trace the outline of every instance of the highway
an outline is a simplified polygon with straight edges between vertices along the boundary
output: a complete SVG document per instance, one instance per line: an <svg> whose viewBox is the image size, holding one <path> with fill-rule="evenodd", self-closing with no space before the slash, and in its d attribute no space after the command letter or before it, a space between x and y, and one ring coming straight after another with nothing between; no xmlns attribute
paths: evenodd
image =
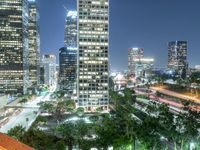
<svg viewBox="0 0 200 150"><path fill-rule="evenodd" d="M200 99L195 97L193 97L186 95L175 92L161 88L157 87L150 87L150 89L160 92L167 95L179 98L185 100L189 100L200 104Z"/></svg>
<svg viewBox="0 0 200 150"><path fill-rule="evenodd" d="M16 115L9 117L9 121L4 125L0 128L0 132L5 133L12 128L18 125L21 125L26 128L26 130L28 129L35 120L37 117L39 113L39 108L37 104L38 103L42 101L46 101L49 100L50 93L45 96L41 96L36 98L35 100L29 101L22 105L26 108L22 108L22 111Z"/></svg>
<svg viewBox="0 0 200 150"><path fill-rule="evenodd" d="M198 98L192 97L175 92L164 89L157 87L150 87L151 91L149 93L145 91L148 89L144 88L136 88L134 89L137 94L139 94L149 96L149 97L151 100L167 104L168 105L176 108L179 109L183 108L184 106L181 102L177 102L169 98L167 98L159 97L155 96L156 91L160 92L161 93L165 94L169 96L175 97L181 99L182 99L182 101L192 101L196 103L195 105L190 106L191 109L195 111L200 111L199 105L197 104L200 104L200 100Z"/></svg>

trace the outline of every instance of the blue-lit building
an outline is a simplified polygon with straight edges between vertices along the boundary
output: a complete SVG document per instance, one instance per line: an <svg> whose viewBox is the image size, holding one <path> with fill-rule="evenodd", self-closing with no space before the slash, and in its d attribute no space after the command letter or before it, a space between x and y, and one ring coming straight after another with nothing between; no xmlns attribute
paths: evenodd
<svg viewBox="0 0 200 150"><path fill-rule="evenodd" d="M59 56L59 67L60 65L59 75L60 89L64 90L68 93L66 94L72 94L74 89L75 89L76 73L76 68L77 56L76 58L77 52L77 48L63 47L58 51L60 51Z"/></svg>
<svg viewBox="0 0 200 150"><path fill-rule="evenodd" d="M77 68L77 11L67 11L66 17L65 34L64 40L65 46L65 47L60 48L59 59L59 67L60 65L59 74L59 81L60 89L65 90L68 95L71 95L76 88Z"/></svg>
<svg viewBox="0 0 200 150"><path fill-rule="evenodd" d="M28 30L29 38L29 78L30 84L37 85L35 84L39 84L40 68L40 42L39 25L39 17L38 6L36 0L28 0L29 2L29 26Z"/></svg>
<svg viewBox="0 0 200 150"><path fill-rule="evenodd" d="M68 47L77 47L77 11L68 11L66 17L65 33L65 40L64 38L65 46Z"/></svg>

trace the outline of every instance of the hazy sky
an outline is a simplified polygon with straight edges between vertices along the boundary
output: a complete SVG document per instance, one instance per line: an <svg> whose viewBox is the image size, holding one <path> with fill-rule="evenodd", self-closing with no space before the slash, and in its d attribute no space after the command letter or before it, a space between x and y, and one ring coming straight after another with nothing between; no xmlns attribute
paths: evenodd
<svg viewBox="0 0 200 150"><path fill-rule="evenodd" d="M188 59L190 66L194 66L196 64L200 64L200 0L110 0L110 61L112 70L123 70L127 69L128 48L133 47L140 47L144 48L145 57L154 57L156 61L155 62L155 67L165 67L167 62L167 42L175 40L188 40ZM41 53L52 53L58 55L58 49L64 45L64 29L66 12L63 5L70 9L76 9L76 0L38 0L39 5L40 19L41 47Z"/></svg>

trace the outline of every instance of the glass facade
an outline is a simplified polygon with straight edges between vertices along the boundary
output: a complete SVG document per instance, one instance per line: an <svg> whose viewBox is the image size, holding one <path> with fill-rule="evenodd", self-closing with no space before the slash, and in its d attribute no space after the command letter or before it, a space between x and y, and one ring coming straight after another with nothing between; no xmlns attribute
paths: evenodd
<svg viewBox="0 0 200 150"><path fill-rule="evenodd" d="M64 39L66 47L61 48L60 51L59 57L60 61L60 68L59 75L60 89L65 90L69 96L72 96L73 92L76 88L77 67L77 33L78 35L77 28L77 11L68 11L66 17L65 35L65 39Z"/></svg>
<svg viewBox="0 0 200 150"><path fill-rule="evenodd" d="M72 94L73 90L75 89L76 75L76 71L77 65L76 67L77 61L77 48L68 48L64 47L60 49L59 60L60 71L59 72L60 85L60 89L67 91L68 94Z"/></svg>
<svg viewBox="0 0 200 150"><path fill-rule="evenodd" d="M39 16L38 9L36 1L30 0L29 1L29 31L28 29L29 37L29 75L30 83L33 84L37 84L39 83L40 59L40 42L39 27L38 23L39 19Z"/></svg>
<svg viewBox="0 0 200 150"><path fill-rule="evenodd" d="M128 62L129 74L132 75L136 76L136 60L138 60L144 57L144 50L141 48L131 48L129 49L128 50Z"/></svg>
<svg viewBox="0 0 200 150"><path fill-rule="evenodd" d="M77 47L77 11L68 11L67 14L66 18L65 33L65 37L64 42L65 40L65 46L68 47Z"/></svg>
<svg viewBox="0 0 200 150"><path fill-rule="evenodd" d="M171 41L173 42L169 42L168 47L168 68L173 70L177 72L180 76L183 72L184 69L186 72L188 64L187 63L187 41Z"/></svg>
<svg viewBox="0 0 200 150"><path fill-rule="evenodd" d="M154 59L150 58L143 58L139 59L136 59L135 62L135 77L138 78L148 78L152 77L153 73L152 72L154 64Z"/></svg>
<svg viewBox="0 0 200 150"><path fill-rule="evenodd" d="M109 65L108 59L109 43L109 0L78 0L77 6L78 10L78 62L77 85L78 107L84 107L86 111L95 111L97 108L108 109L109 99L108 87Z"/></svg>
<svg viewBox="0 0 200 150"><path fill-rule="evenodd" d="M28 47L28 2L25 0L1 0L0 3L0 93L26 93L26 90L29 84L29 75L28 54L29 54Z"/></svg>

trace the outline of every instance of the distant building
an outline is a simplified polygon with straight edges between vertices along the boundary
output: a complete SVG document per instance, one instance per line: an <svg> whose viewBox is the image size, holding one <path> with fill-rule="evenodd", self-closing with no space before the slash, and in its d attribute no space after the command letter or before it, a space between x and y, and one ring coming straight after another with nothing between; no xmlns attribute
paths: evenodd
<svg viewBox="0 0 200 150"><path fill-rule="evenodd" d="M187 53L187 41L171 41L173 42L169 42L168 47L168 68L175 71L178 75L182 77L186 77L187 70L188 70Z"/></svg>
<svg viewBox="0 0 200 150"><path fill-rule="evenodd" d="M38 24L39 20L39 16L38 9L36 1L30 0L29 1L29 26L28 30L29 36L29 79L31 84L37 84L39 83L40 59L40 43L39 26Z"/></svg>
<svg viewBox="0 0 200 150"><path fill-rule="evenodd" d="M124 74L120 73L119 73L113 78L114 86L114 90L120 90L126 87L128 81L125 77Z"/></svg>
<svg viewBox="0 0 200 150"><path fill-rule="evenodd" d="M135 64L135 60L139 60L139 59L143 58L144 54L144 50L141 48L130 48L128 51L128 64L129 74L134 76L136 75L135 68L136 70L135 66L136 68Z"/></svg>
<svg viewBox="0 0 200 150"><path fill-rule="evenodd" d="M65 46L68 47L77 47L77 32L78 34L77 29L77 11L68 11L67 14L66 18L65 33L65 40L64 38Z"/></svg>
<svg viewBox="0 0 200 150"><path fill-rule="evenodd" d="M76 75L76 71L77 65L76 67L77 61L77 48L67 47L69 48L64 47L59 50L60 51L59 56L59 67L60 65L59 72L59 81L60 89L67 91L68 95L69 93L73 94L72 93L75 88Z"/></svg>
<svg viewBox="0 0 200 150"><path fill-rule="evenodd" d="M128 61L129 75L133 76L135 79L138 78L148 78L152 76L152 71L154 63L154 59L152 58L144 58L144 49L140 48L130 48L128 51Z"/></svg>
<svg viewBox="0 0 200 150"><path fill-rule="evenodd" d="M44 71L45 73L44 69L44 65L41 64L40 67L40 71L39 80L39 84L44 84L45 82L45 78L44 75L45 77Z"/></svg>
<svg viewBox="0 0 200 150"><path fill-rule="evenodd" d="M47 55L43 55L42 59L42 63L44 67L44 84L51 86L55 86L57 84L56 73L56 56L51 54L45 54Z"/></svg>
<svg viewBox="0 0 200 150"><path fill-rule="evenodd" d="M195 65L195 69L198 71L200 71L200 65Z"/></svg>
<svg viewBox="0 0 200 150"><path fill-rule="evenodd" d="M28 57L29 51L28 44L29 46L28 39L28 1L26 0L1 0L0 3L0 93L26 93L29 85L29 72Z"/></svg>
<svg viewBox="0 0 200 150"><path fill-rule="evenodd" d="M148 78L152 77L153 73L154 59L150 58L142 58L140 59L135 59L135 77L138 78Z"/></svg>
<svg viewBox="0 0 200 150"><path fill-rule="evenodd" d="M78 59L77 74L77 94L78 102L77 100L78 107L84 107L86 111L95 111L98 107L104 110L108 110L109 100L109 91L108 87L109 79L109 59L108 55L109 47L109 0L78 0L78 33Z"/></svg>

